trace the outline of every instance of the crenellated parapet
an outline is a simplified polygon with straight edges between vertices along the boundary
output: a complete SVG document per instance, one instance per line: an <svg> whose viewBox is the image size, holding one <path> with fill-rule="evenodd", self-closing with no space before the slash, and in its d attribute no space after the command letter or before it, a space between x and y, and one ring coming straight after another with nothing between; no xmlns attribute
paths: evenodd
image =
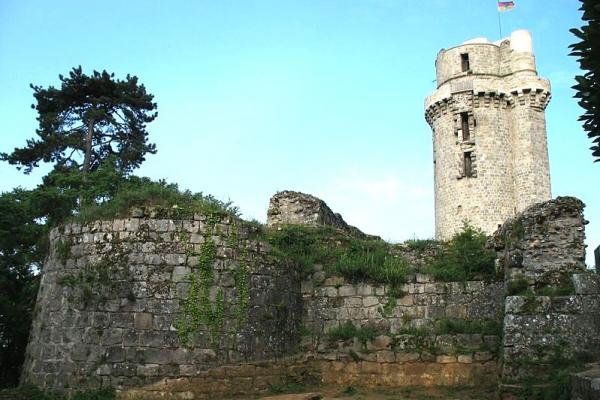
<svg viewBox="0 0 600 400"><path fill-rule="evenodd" d="M492 43L480 37L439 53L436 62L438 88L425 100L425 118L433 132L436 212L436 238L447 239L460 229L466 221L490 234L504 221L534 203L547 200L551 197L544 112L551 97L550 83L537 75L530 34L525 31L516 31L507 39Z"/></svg>

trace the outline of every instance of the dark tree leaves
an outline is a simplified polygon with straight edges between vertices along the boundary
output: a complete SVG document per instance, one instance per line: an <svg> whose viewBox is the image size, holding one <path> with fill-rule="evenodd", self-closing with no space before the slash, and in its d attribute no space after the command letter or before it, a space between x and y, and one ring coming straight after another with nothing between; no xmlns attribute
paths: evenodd
<svg viewBox="0 0 600 400"><path fill-rule="evenodd" d="M578 119L583 122L583 126L588 136L592 141L592 155L596 158L595 162L600 161L600 3L596 0L580 0L582 4L581 9L583 13L582 20L588 23L579 29L575 28L570 30L581 41L570 46L572 50L570 54L577 57L581 68L586 73L575 77L577 83L573 87L577 92L575 97L579 99L579 104L586 112Z"/></svg>
<svg viewBox="0 0 600 400"><path fill-rule="evenodd" d="M34 274L34 270L40 269L46 252L45 239L47 231L47 227L37 222L37 212L31 201L31 192L15 188L12 192L0 194L0 387L17 385L28 339L31 320L38 284L38 278Z"/></svg>
<svg viewBox="0 0 600 400"><path fill-rule="evenodd" d="M81 67L73 69L66 78L60 74L61 88L51 86L45 89L40 86L31 85L37 104L32 105L38 112L39 127L36 131L37 138L29 139L25 147L15 149L12 154L1 153L0 159L7 161L28 173L42 162L54 163L57 169L76 169L86 172L96 170L107 157L115 157L118 169L125 173L129 173L144 161L146 153L155 154L156 149L154 144L148 143L146 125L157 117L156 105L153 101L153 95L146 92L144 85L138 83L138 77L127 75L125 80L114 79L114 74L94 71L90 76L83 73Z"/></svg>

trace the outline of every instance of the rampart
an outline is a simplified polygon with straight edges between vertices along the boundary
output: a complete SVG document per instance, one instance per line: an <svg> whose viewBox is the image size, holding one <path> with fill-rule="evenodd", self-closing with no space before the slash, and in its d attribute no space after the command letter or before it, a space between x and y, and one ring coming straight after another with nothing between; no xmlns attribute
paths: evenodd
<svg viewBox="0 0 600 400"><path fill-rule="evenodd" d="M45 264L22 381L61 391L106 386L116 387L122 399L198 399L265 391L290 382L396 387L422 385L475 385L482 382L498 382L501 375L516 382L531 372L535 357L552 352L559 343L568 354L599 348L595 333L600 329L600 295L597 277L583 268L583 205L577 199L563 198L532 208L500 229L489 244L498 251L498 267L504 269L506 278L498 281L434 282L430 276L419 273L408 276L408 282L396 287L365 282L349 282L315 265L310 274L302 273L292 261L265 241L258 227L227 215L217 214L182 216L172 209L162 214L135 212L136 217L80 224L69 224L50 232L50 254ZM428 250L410 251L398 245L394 250L419 265ZM470 328L466 330L436 329L443 322ZM521 276L527 279L522 293L513 291ZM570 280L574 283L571 294L557 289ZM572 324L583 327L576 333Z"/></svg>

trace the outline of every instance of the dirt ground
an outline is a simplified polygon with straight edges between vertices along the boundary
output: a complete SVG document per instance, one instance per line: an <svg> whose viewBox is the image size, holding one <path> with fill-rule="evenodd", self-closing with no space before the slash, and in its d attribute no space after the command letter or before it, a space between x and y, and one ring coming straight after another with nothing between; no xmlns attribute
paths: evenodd
<svg viewBox="0 0 600 400"><path fill-rule="evenodd" d="M260 400L316 400L320 394L322 400L439 400L495 400L497 397L496 392L497 386L492 387L480 387L476 388L468 387L446 387L414 388L410 387L391 389L366 389L354 387L341 388L337 387L319 388L308 391L302 394L287 394L271 395L260 397Z"/></svg>

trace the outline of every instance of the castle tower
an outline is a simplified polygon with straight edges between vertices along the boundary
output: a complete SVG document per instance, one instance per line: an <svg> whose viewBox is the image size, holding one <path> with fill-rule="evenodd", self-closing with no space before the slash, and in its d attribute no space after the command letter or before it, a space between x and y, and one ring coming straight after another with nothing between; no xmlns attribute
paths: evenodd
<svg viewBox="0 0 600 400"><path fill-rule="evenodd" d="M447 239L460 230L465 220L489 234L494 232L504 221L532 204L551 199L545 119L545 109L551 96L549 81L538 77L532 47L531 33L519 29L508 38L492 44L483 38L474 39L447 50L440 50L436 60L437 89L425 100L425 117L432 129L435 195L435 211L436 239Z"/></svg>

